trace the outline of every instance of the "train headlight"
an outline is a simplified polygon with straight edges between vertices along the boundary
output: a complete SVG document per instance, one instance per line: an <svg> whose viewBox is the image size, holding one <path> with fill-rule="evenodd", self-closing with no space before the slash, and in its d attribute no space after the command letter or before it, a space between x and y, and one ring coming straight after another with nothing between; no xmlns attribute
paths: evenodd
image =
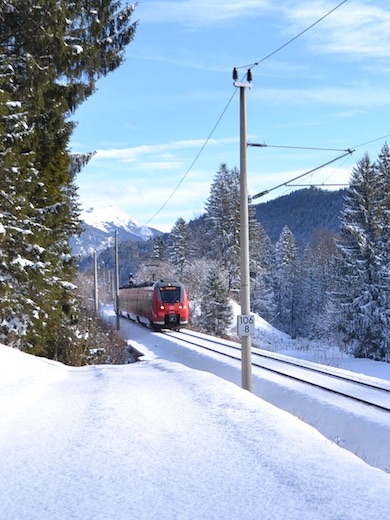
<svg viewBox="0 0 390 520"><path fill-rule="evenodd" d="M183 309L183 305L180 303L178 307L179 307L180 310Z"/></svg>
<svg viewBox="0 0 390 520"><path fill-rule="evenodd" d="M160 309L162 310L166 309L165 308L164 304L160 304Z"/></svg>

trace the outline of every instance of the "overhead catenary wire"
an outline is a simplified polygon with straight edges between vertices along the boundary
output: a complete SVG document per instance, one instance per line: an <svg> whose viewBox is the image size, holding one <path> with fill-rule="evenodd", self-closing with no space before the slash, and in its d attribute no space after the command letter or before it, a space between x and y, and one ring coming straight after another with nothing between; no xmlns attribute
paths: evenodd
<svg viewBox="0 0 390 520"><path fill-rule="evenodd" d="M359 148L368 144L370 144L377 141L384 139L390 136L390 134L386 134L386 135L379 137L363 143L358 144L353 147L354 149Z"/></svg>
<svg viewBox="0 0 390 520"><path fill-rule="evenodd" d="M185 173L182 177L179 182L169 196L165 201L148 221L144 225L148 224L158 215L171 199L185 179L191 170L211 138L219 123L227 110L235 95L237 91L234 91L229 100L211 131L203 144Z"/></svg>
<svg viewBox="0 0 390 520"><path fill-rule="evenodd" d="M309 171L304 173L278 185L272 188L263 191L251 197L252 200L263 196L275 190L292 182L312 173L340 159L352 154L355 150L347 149L345 153Z"/></svg>
<svg viewBox="0 0 390 520"><path fill-rule="evenodd" d="M317 184L291 184L289 183L284 186L289 187L322 187L327 186L338 187L336 186L344 187L350 185L347 183L326 183L326 179L321 183ZM361 143L353 147L354 150L361 147L386 138L390 136L390 134L387 134L371 140L363 143ZM347 160L348 156L347 156L342 163L343 165ZM330 174L327 178L327 179L331 176Z"/></svg>
<svg viewBox="0 0 390 520"><path fill-rule="evenodd" d="M298 34L282 45L275 50L270 53L260 60L251 64L241 66L235 68L237 69L246 68L250 70L254 67L257 66L287 46L321 22L349 0L344 0L328 12L309 26Z"/></svg>
<svg viewBox="0 0 390 520"><path fill-rule="evenodd" d="M298 178L295 178L282 185L279 185L278 188L282 186L291 187L325 187L323 186L331 187L344 187L350 185L347 183L328 183L324 182L315 184L292 184L290 183ZM289 146L272 145L262 144L256 145L248 143L248 145L255 146L267 147L282 148L291 148L319 150L327 150L332 151L332 149L312 148ZM353 152L357 149L368 144L382 140L390 136L390 134L386 134L377 138L358 144L353 147ZM304 176L313 172L329 164L330 163L326 163L326 164L307 173L302 175ZM262 192L260 196L266 195L268 191ZM344 164L348 156L353 154L347 154L345 159L342 164ZM335 149L334 151L343 151ZM334 161L338 160L340 158L336 158ZM330 176L326 177L329 178Z"/></svg>
<svg viewBox="0 0 390 520"><path fill-rule="evenodd" d="M211 138L223 117L231 103L238 89L235 89L221 113L208 136L188 168L176 186L171 193L150 219L147 220L144 225L149 224L158 215L171 199L190 172ZM312 24L298 34L270 53L260 60L248 66L251 68L260 64L286 47L330 15L349 0L344 0ZM243 66L238 68L249 67L247 66Z"/></svg>

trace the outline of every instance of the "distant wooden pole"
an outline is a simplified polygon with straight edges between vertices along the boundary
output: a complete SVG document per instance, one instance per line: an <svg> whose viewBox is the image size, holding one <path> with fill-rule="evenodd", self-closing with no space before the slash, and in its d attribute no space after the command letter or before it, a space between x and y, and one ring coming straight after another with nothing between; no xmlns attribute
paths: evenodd
<svg viewBox="0 0 390 520"><path fill-rule="evenodd" d="M119 301L119 263L118 240L118 232L116 229L115 234L115 301L116 323L116 329L120 331L120 324Z"/></svg>
<svg viewBox="0 0 390 520"><path fill-rule="evenodd" d="M98 312L98 287L97 268L97 255L95 250L93 255L94 261L94 310L97 315Z"/></svg>

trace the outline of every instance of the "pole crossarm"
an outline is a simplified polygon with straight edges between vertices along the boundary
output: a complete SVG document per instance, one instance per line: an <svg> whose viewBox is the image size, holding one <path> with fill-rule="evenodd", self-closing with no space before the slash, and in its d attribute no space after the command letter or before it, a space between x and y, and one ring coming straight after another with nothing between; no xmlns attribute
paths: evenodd
<svg viewBox="0 0 390 520"><path fill-rule="evenodd" d="M263 143L253 143L249 142L248 141L247 146L256 147L260 147L279 148L294 149L305 150L326 151L345 152L349 152L352 150L348 149L335 149L331 148L313 147L296 146L286 145L275 145Z"/></svg>
<svg viewBox="0 0 390 520"><path fill-rule="evenodd" d="M323 183L319 184L286 184L286 187L330 187L330 186L334 187L338 186L342 187L344 186L348 186L348 184L342 183Z"/></svg>

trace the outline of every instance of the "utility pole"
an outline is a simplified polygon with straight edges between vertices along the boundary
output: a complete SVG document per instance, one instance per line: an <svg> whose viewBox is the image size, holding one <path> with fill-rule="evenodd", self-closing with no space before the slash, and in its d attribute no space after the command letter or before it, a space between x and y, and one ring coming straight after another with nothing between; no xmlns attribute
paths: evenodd
<svg viewBox="0 0 390 520"><path fill-rule="evenodd" d="M98 285L97 266L97 255L95 250L93 254L94 262L94 311L96 315L98 312L99 305L98 300Z"/></svg>
<svg viewBox="0 0 390 520"><path fill-rule="evenodd" d="M118 232L119 231L115 230L115 301L116 323L116 330L120 330L120 322L119 301L119 264L118 241Z"/></svg>
<svg viewBox="0 0 390 520"><path fill-rule="evenodd" d="M249 261L249 228L247 174L247 148L246 125L246 88L251 88L252 75L249 69L246 76L247 83L237 82L238 76L237 69L233 69L233 74L234 86L240 89L240 250L241 272L241 316L238 317L238 332L241 337L242 379L242 388L252 392L251 359L251 335L254 330L254 318L250 314L250 284Z"/></svg>

